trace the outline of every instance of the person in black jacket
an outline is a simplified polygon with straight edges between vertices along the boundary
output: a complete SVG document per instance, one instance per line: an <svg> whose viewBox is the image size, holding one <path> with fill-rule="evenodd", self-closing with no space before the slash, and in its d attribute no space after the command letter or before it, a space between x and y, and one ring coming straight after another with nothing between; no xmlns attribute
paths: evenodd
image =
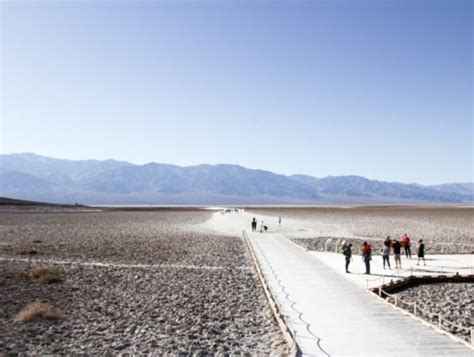
<svg viewBox="0 0 474 357"><path fill-rule="evenodd" d="M343 253L345 257L345 265L346 273L350 273L349 269L348 271L349 266L352 256L352 252L351 247L352 249L352 244L347 244L349 245L344 245L343 249Z"/></svg>
<svg viewBox="0 0 474 357"><path fill-rule="evenodd" d="M396 241L393 241L392 246L394 253L394 257L395 261L396 269L401 269L401 257L400 259L401 253L401 245L399 241L398 240L394 240Z"/></svg>
<svg viewBox="0 0 474 357"><path fill-rule="evenodd" d="M426 267L425 257L424 259L424 254L425 246L422 240L419 240L418 245L418 260L417 265L419 265L420 261L420 259L423 259L423 262Z"/></svg>

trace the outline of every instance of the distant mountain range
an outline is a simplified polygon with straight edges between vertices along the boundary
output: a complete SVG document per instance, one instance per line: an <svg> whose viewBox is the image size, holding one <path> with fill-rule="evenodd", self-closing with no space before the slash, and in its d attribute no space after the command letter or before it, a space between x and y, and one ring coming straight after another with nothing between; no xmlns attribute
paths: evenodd
<svg viewBox="0 0 474 357"><path fill-rule="evenodd" d="M236 165L202 165L183 167L174 165L151 163L143 165L137 165L122 161L108 160L103 161L93 160L62 160L27 153L19 154L0 155L0 196L29 200L63 203L104 204L364 204L427 203L474 203L474 183L459 183L428 186L371 180L358 176L340 176L320 178L304 175L285 176L262 170L255 170Z"/></svg>

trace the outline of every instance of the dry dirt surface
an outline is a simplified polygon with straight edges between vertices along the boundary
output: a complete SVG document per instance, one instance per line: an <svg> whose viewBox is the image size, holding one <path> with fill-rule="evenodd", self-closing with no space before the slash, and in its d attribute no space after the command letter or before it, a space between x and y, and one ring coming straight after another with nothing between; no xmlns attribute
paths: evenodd
<svg viewBox="0 0 474 357"><path fill-rule="evenodd" d="M470 253L474 248L474 207L470 206L463 207L451 206L362 206L360 207L322 207L300 208L251 208L246 211L276 217L281 216L284 224L286 219L293 219L303 221L306 228L313 230L317 237L308 237L304 229L301 230L301 237L293 235L292 238L297 238L338 237L344 238L357 237L382 240L388 235L395 239L400 239L405 232L410 236L412 243L412 255L415 250L416 242L420 239L424 240L428 253L441 253L441 246L435 247L430 247L430 243L447 243L452 246L447 248L446 253L461 253L459 245L470 245L464 249L463 253ZM311 245L318 246L317 241L313 244L305 243L311 250Z"/></svg>
<svg viewBox="0 0 474 357"><path fill-rule="evenodd" d="M240 238L212 235L199 229L196 225L207 219L212 213L200 210L159 210L155 211L112 211L97 213L0 213L0 354L21 353L41 354L60 353L124 353L177 354L245 353L282 354L286 347L263 294L244 243ZM14 322L15 317L22 308L34 301L46 302L64 312L64 319L52 321ZM28 278L24 273L33 267L46 263L60 268L60 281L48 284ZM33 247L38 253L33 256L19 256L17 251Z"/></svg>

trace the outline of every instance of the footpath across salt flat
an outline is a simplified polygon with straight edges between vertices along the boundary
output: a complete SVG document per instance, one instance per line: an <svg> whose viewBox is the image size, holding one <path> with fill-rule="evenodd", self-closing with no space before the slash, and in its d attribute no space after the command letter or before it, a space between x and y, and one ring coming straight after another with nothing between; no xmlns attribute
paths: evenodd
<svg viewBox="0 0 474 357"><path fill-rule="evenodd" d="M321 356L334 356L339 355L364 356L474 356L473 350L445 336L392 308L367 292L365 288L365 277L358 282L340 272L341 256L331 253L313 254L306 251L279 232L253 233L248 229L252 216L244 212L224 215L217 213L206 224L207 228L230 234L241 235L243 228L247 231L249 239L266 280L290 328L296 334L296 340L304 355ZM256 217L260 220L276 219L271 217Z"/></svg>

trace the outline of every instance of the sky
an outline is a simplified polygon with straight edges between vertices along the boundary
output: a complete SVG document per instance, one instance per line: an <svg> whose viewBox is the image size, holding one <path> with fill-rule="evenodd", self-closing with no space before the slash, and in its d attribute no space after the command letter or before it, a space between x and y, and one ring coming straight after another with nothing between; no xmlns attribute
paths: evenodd
<svg viewBox="0 0 474 357"><path fill-rule="evenodd" d="M359 175L374 179L425 184L474 181L473 76L473 23L474 1L382 1L168 1L1 1L0 91L0 153L30 152L65 159L119 159L139 164L155 162L185 165L227 163L268 170L283 174L307 174L319 177L331 175Z"/></svg>

